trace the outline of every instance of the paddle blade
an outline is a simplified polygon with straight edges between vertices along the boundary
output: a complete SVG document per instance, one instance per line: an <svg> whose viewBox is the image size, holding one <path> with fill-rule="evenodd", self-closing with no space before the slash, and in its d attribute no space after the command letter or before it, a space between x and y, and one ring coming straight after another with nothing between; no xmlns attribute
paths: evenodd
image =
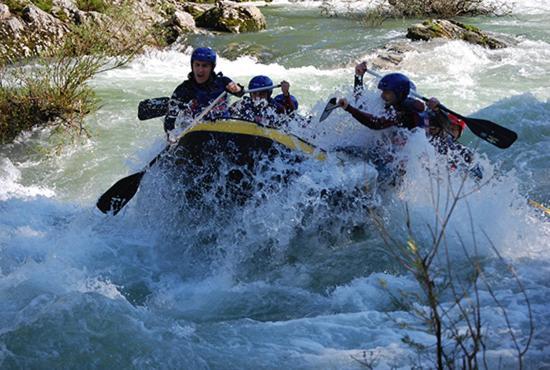
<svg viewBox="0 0 550 370"><path fill-rule="evenodd" d="M319 122L321 122L325 120L336 107L337 109L338 105L336 103L336 98L331 98L324 109L322 114L319 120Z"/></svg>
<svg viewBox="0 0 550 370"><path fill-rule="evenodd" d="M505 149L511 146L517 138L517 134L513 131L508 129L493 122L487 120L463 117L464 120L469 129L477 136L486 141L500 148Z"/></svg>
<svg viewBox="0 0 550 370"><path fill-rule="evenodd" d="M160 97L160 98L146 99L141 101L138 106L138 118L141 120L146 120L154 118L161 117L167 114L170 97Z"/></svg>
<svg viewBox="0 0 550 370"><path fill-rule="evenodd" d="M97 208L102 212L107 214L111 212L115 215L131 200L136 193L139 187L142 178L146 171L142 171L124 178L118 181L99 198L96 204Z"/></svg>

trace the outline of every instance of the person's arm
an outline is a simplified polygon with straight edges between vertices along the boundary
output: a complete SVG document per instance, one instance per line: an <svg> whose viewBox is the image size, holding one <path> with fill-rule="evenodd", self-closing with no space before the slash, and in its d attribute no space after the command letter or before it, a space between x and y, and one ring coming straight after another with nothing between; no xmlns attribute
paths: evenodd
<svg viewBox="0 0 550 370"><path fill-rule="evenodd" d="M379 130L394 126L397 124L394 120L382 117L378 117L368 113L360 110L350 105L349 105L344 109L348 112L358 121L365 126L371 129Z"/></svg>
<svg viewBox="0 0 550 370"><path fill-rule="evenodd" d="M337 104L346 111L350 113L354 118L362 124L367 127L375 130L379 130L394 126L398 123L394 120L382 117L378 117L368 113L360 110L350 105L347 99L343 98L338 100Z"/></svg>
<svg viewBox="0 0 550 370"><path fill-rule="evenodd" d="M290 88L290 84L286 81L283 80L280 85L281 85L281 88L282 94L276 97L276 99L279 98L278 100L282 106L282 109L283 107L285 113L290 113L296 110L297 108L297 104L295 104L296 99L291 95L290 94L289 90Z"/></svg>
<svg viewBox="0 0 550 370"><path fill-rule="evenodd" d="M363 78L365 73L367 69L367 65L365 61L361 63L357 64L355 68L354 83L354 94L356 98L362 93L363 89Z"/></svg>
<svg viewBox="0 0 550 370"><path fill-rule="evenodd" d="M291 95L287 96L280 94L274 98L277 108L277 113L281 113L280 114L284 113L288 114L291 113L296 110L296 106Z"/></svg>
<svg viewBox="0 0 550 370"><path fill-rule="evenodd" d="M297 109L298 105L296 98L289 93L290 84L286 81L282 81L281 86L282 94L277 95L274 99L276 103L277 107L277 113L284 113L288 114L293 112Z"/></svg>
<svg viewBox="0 0 550 370"><path fill-rule="evenodd" d="M235 82L229 78L219 73L217 77L221 78L226 91L238 97L242 97L244 94L244 87L241 85Z"/></svg>
<svg viewBox="0 0 550 370"><path fill-rule="evenodd" d="M457 140L460 135L456 135L456 134L452 129L452 123L450 118L448 114L440 109L439 108L440 103L437 98L432 97L426 103L429 109L429 115L428 113L429 122L429 126L434 129L443 131L447 135L452 137L453 141Z"/></svg>

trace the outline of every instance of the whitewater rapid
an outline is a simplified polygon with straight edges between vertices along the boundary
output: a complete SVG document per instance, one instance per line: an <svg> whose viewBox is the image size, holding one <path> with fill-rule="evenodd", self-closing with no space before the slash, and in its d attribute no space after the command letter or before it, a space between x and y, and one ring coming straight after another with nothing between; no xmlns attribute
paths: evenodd
<svg viewBox="0 0 550 370"><path fill-rule="evenodd" d="M304 162L301 175L292 185L240 210L193 211L162 196L165 184L147 174L140 192L117 217L102 215L94 206L97 197L118 179L139 170L165 147L161 120L139 122L136 117L137 103L144 98L168 96L189 71L190 49L146 53L124 68L99 75L91 83L102 100L102 108L86 120L92 137L56 150L46 132L35 131L0 149L0 368L63 368L312 369L316 368L361 369L358 359L371 358L379 369L407 368L416 363L430 364L429 359L404 342L405 337L428 347L435 343L420 321L394 298L419 294L419 286L390 255L370 217L374 208L397 239L407 239L405 205L411 217L414 235L419 243L430 243L436 210L444 211L449 199L448 190L460 187L461 177L447 173L422 132L413 133L402 154L407 160L407 174L401 187L386 192L376 189L376 172L371 164L331 154L326 163ZM550 82L550 48L547 27L539 15L550 16L548 2L521 2L519 16L529 15L516 45L506 49L490 51L458 41L424 46L406 55L399 70L411 76L422 95L435 96L460 113L492 120L517 132L520 139L507 150L499 150L467 132L461 142L474 149L485 174L483 186L468 178L464 186L472 194L459 203L452 217L446 242L454 271L469 271L459 238L480 257L494 293L503 304L521 343L525 343L529 330L528 310L521 290L493 248L515 267L530 301L536 330L524 365L532 370L550 366L550 259L549 254L550 224L542 212L528 205L528 198L549 204ZM318 67L313 58L300 66L260 62L252 55L234 59L220 58L218 69L243 85L257 73L291 82L291 93L300 99L300 113L314 116L309 127L291 126L295 133L328 150L351 145L366 149L384 134L367 130L342 111L335 111L324 123L317 122L329 96L352 96L353 66L359 60L373 60L375 52L364 49L360 36L352 32L347 37L355 57ZM481 304L487 338L489 362L516 369L514 346L500 308L481 286ZM346 206L331 204L318 195L325 189L351 190L357 187L371 189L375 193ZM374 111L382 109L374 80L366 79L365 105ZM508 19L485 19L488 27L513 27ZM401 27L384 31L389 40L400 36ZM444 305L451 306L454 297L443 295Z"/></svg>

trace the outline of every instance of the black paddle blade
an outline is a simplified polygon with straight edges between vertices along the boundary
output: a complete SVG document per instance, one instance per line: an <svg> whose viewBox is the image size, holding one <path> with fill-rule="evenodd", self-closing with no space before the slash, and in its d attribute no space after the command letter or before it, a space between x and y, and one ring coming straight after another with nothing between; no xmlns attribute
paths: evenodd
<svg viewBox="0 0 550 370"><path fill-rule="evenodd" d="M488 120L463 117L464 120L468 127L475 135L488 142L500 148L505 149L511 146L517 138L517 134L513 131Z"/></svg>
<svg viewBox="0 0 550 370"><path fill-rule="evenodd" d="M321 122L325 120L336 107L337 109L338 105L336 103L336 98L334 97L335 98L331 98L324 109L322 114L319 120L319 122Z"/></svg>
<svg viewBox="0 0 550 370"><path fill-rule="evenodd" d="M118 181L99 198L96 204L97 208L102 212L107 214L111 212L115 215L131 200L136 193L145 172L145 171L139 172L124 178Z"/></svg>
<svg viewBox="0 0 550 370"><path fill-rule="evenodd" d="M141 101L138 106L138 118L141 120L146 120L154 118L161 117L167 114L170 97L161 97L159 98L146 99Z"/></svg>

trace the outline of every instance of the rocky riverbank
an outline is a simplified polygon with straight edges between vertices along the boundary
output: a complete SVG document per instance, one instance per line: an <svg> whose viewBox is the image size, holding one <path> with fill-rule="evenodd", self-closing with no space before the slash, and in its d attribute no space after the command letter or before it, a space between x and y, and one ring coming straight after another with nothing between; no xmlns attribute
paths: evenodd
<svg viewBox="0 0 550 370"><path fill-rule="evenodd" d="M214 3L194 2L180 2L176 0L44 0L0 0L0 37L3 41L0 47L0 59L18 59L36 55L61 41L67 33L75 31L80 25L91 24L97 28L97 32L111 32L116 37L123 38L122 34L132 34L128 28L139 29L140 41L150 46L161 47L175 43L182 34L204 32L248 32L266 29L266 21L259 9L253 5L227 1ZM135 40L125 40L130 43Z"/></svg>

